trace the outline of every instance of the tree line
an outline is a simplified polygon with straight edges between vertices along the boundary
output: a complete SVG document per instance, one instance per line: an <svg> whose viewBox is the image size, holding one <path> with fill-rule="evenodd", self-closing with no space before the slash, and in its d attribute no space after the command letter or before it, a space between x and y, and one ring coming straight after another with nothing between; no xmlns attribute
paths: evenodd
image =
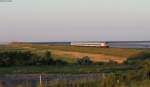
<svg viewBox="0 0 150 87"><path fill-rule="evenodd" d="M60 60L54 60L51 55L51 52L47 51L42 55L43 56L36 54L38 53L33 53L30 51L0 51L0 66L16 66L31 65L51 65L66 64L67 62Z"/></svg>
<svg viewBox="0 0 150 87"><path fill-rule="evenodd" d="M140 53L135 55L131 57L122 64L127 65L139 67L132 70L126 70L122 73L118 73L120 72L106 74L103 78L102 82L102 86L100 87L115 87L115 85L120 84L131 84L131 82L138 82L146 80L150 80L150 67L149 69L150 63L150 53L148 52L142 52ZM24 51L17 50L13 51L0 51L0 65L1 67L6 66L17 66L32 65L36 66L45 65L65 65L69 64L68 62L61 60L55 60L52 56L51 52L49 51L44 52L43 55L38 55L37 53L33 53L30 51ZM96 63L90 60L91 59L87 56L80 58L73 64L80 65L91 65L95 64L104 65L114 65L118 66L120 65L115 62L111 61L108 63L104 63L102 62Z"/></svg>
<svg viewBox="0 0 150 87"><path fill-rule="evenodd" d="M30 51L26 50L8 50L4 51L0 51L0 66L17 66L30 65L28 66L33 65L37 65L35 66L42 65L64 65L71 64L66 61L60 59L62 58L55 60L57 59L53 58L50 51L46 51L43 53L34 53ZM77 61L74 63L72 64L77 65L88 65L103 64L102 62L98 63L96 63L90 60L90 57L86 56L82 58L77 58Z"/></svg>

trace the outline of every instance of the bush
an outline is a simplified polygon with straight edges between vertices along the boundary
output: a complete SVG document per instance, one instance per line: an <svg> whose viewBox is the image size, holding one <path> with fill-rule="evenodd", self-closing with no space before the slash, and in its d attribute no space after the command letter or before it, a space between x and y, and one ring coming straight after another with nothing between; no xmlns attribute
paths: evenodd
<svg viewBox="0 0 150 87"><path fill-rule="evenodd" d="M35 53L33 55L32 53L31 61L30 65L51 65L55 64L55 62L53 58L51 56L51 52L47 51L42 55L39 55Z"/></svg>
<svg viewBox="0 0 150 87"><path fill-rule="evenodd" d="M128 60L123 63L128 64L139 64L141 61L148 60L146 59L150 60L150 53L148 52L141 52L141 53L134 55L128 58Z"/></svg>
<svg viewBox="0 0 150 87"><path fill-rule="evenodd" d="M68 63L66 61L60 60L56 60L55 63L55 65L67 65Z"/></svg>
<svg viewBox="0 0 150 87"><path fill-rule="evenodd" d="M25 65L29 64L31 59L32 55L30 51L1 51L0 54L0 66L4 66L15 65Z"/></svg>
<svg viewBox="0 0 150 87"><path fill-rule="evenodd" d="M77 60L77 64L82 65L88 65L93 64L93 63L88 56L86 56L82 58Z"/></svg>
<svg viewBox="0 0 150 87"><path fill-rule="evenodd" d="M0 66L16 66L31 65L38 65L36 66L45 65L63 65L68 64L68 63L62 60L54 60L51 56L51 52L47 51L43 54L42 55L36 54L38 53L33 53L29 51L0 51Z"/></svg>
<svg viewBox="0 0 150 87"><path fill-rule="evenodd" d="M144 76L142 77L148 78L146 77L150 78L150 67L149 69L150 65L150 60L146 60L140 63L141 68L140 71Z"/></svg>

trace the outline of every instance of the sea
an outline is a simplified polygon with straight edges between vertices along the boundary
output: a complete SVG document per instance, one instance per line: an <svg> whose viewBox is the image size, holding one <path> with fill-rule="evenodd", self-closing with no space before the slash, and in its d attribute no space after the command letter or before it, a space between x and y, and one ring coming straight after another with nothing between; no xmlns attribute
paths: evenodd
<svg viewBox="0 0 150 87"><path fill-rule="evenodd" d="M75 41L80 43L81 42L98 43L104 42L107 43L110 47L115 48L150 48L150 41L77 41ZM41 44L44 45L42 44L51 45L69 45L67 46L71 45L72 42L71 41L69 42L26 42L24 43L37 44ZM0 45L8 44L8 42L0 42Z"/></svg>
<svg viewBox="0 0 150 87"><path fill-rule="evenodd" d="M105 43L108 43L109 46L113 48L150 48L150 41L109 41Z"/></svg>

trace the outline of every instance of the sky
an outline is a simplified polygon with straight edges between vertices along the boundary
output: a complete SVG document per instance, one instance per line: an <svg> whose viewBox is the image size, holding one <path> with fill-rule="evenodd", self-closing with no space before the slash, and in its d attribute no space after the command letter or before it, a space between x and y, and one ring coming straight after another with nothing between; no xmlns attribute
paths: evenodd
<svg viewBox="0 0 150 87"><path fill-rule="evenodd" d="M136 40L140 41L141 40L150 40L150 33L149 35L150 29L150 0L12 0L12 2L0 2L0 42L21 41L114 41L118 40L123 41Z"/></svg>

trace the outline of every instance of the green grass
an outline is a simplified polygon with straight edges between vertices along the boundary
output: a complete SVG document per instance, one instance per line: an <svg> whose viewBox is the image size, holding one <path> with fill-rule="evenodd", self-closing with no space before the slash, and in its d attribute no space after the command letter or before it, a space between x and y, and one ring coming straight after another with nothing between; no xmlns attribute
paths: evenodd
<svg viewBox="0 0 150 87"><path fill-rule="evenodd" d="M123 65L120 64L120 65L82 65L76 65L52 66L18 66L4 67L0 67L0 75L9 74L39 74L43 73L48 74L75 74L94 73L123 73L123 74L131 70L137 70L137 68L133 66ZM44 46L35 45L30 47L36 48L34 49L30 49L31 51L36 53L40 55L42 55L45 51L50 50L54 50L71 51L87 53L103 54L108 55L123 57L127 57L138 53L142 51L150 51L149 49L130 49L112 48L105 48L87 47L83 47L65 46ZM57 84L60 86L51 86L54 87L70 87L74 85L76 87L77 84L78 86L79 87L101 87L100 84L101 80L93 80L91 81L78 81L74 83L69 83L61 81L61 82ZM113 87L150 87L150 81L148 80L144 80L146 81L136 82L131 82L131 84L119 84ZM64 56L52 55L52 56L55 60L60 59L66 61L70 63L73 63L77 60L66 56ZM0 46L0 50L23 50L23 48L21 47L16 48L9 46ZM112 87L113 86L106 86L108 87ZM22 87L24 86L20 86L18 87Z"/></svg>
<svg viewBox="0 0 150 87"><path fill-rule="evenodd" d="M30 74L34 73L32 74L45 73L56 73L54 74L58 73L62 73L66 74L65 73L67 74L80 73L96 72L100 72L101 70L101 68L94 66L21 66L19 67L1 67L0 70L0 74Z"/></svg>
<svg viewBox="0 0 150 87"><path fill-rule="evenodd" d="M103 73L108 72L106 73L115 72L123 72L129 70L134 70L135 68L130 66L126 66L122 65L118 66L114 65L115 66L111 65L110 66L106 65L108 66L102 65L67 65L61 66L63 65L54 66L55 65L51 66L18 66L4 67L0 67L0 74L3 74L1 75L6 74L35 74L44 73L48 74L52 73L55 74L59 73L68 74L79 74L84 73L82 74L87 73Z"/></svg>
<svg viewBox="0 0 150 87"><path fill-rule="evenodd" d="M76 63L77 59L75 58L71 58L67 56L62 56L56 55L52 55L52 58L55 60L62 60L72 64L72 63Z"/></svg>
<svg viewBox="0 0 150 87"><path fill-rule="evenodd" d="M38 46L32 46L38 49L37 50L39 49L44 50L44 49L47 50L49 49L54 50L70 51L79 52L87 53L102 54L114 56L125 57L129 57L130 56L138 53L145 50L146 49L134 49L120 48L104 48L90 47L83 47L69 46L42 46L36 47ZM148 51L150 51L149 49Z"/></svg>
<svg viewBox="0 0 150 87"><path fill-rule="evenodd" d="M136 82L131 82L130 84L126 84L125 86L125 84L121 84L115 87L150 87L150 80L143 80L145 81L142 81L138 82L140 81Z"/></svg>
<svg viewBox="0 0 150 87"><path fill-rule="evenodd" d="M79 81L71 83L70 83L66 81L62 81L57 83L58 84L51 86L51 85L48 87L73 87L71 86L76 87L150 87L150 80L140 81L141 82L136 81L138 82L133 82L132 84L132 82L129 84L123 84L125 83L110 85L111 84L107 84L104 86L101 80L90 80L92 81L88 80L81 80L83 81Z"/></svg>
<svg viewBox="0 0 150 87"><path fill-rule="evenodd" d="M61 45L63 46L59 45L61 46L56 45L58 46L52 45L53 46L47 45L29 45L25 46L23 45L19 45L14 49L26 49L22 47L31 47L31 49L30 48L27 50L37 51L53 50L69 51L78 52L86 53L101 54L113 56L124 57L128 57L136 54L143 51L150 51L150 49L141 49L125 48L106 48L90 47L85 47L69 46ZM10 45L9 47L11 47Z"/></svg>

